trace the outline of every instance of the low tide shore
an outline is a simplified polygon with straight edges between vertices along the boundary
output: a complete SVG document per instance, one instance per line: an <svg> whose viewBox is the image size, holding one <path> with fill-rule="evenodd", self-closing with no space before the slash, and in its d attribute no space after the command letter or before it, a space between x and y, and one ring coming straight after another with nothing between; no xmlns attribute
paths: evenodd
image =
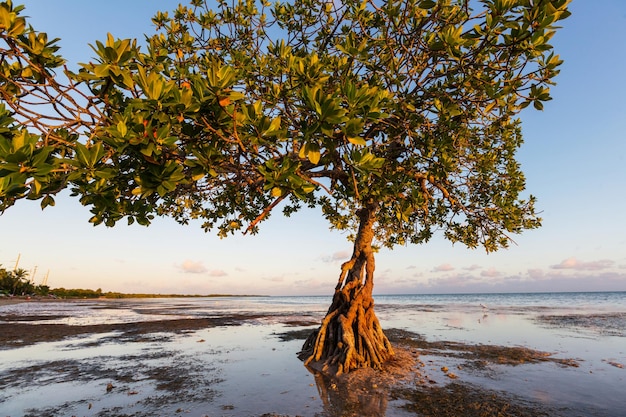
<svg viewBox="0 0 626 417"><path fill-rule="evenodd" d="M308 371L295 356L303 341L323 315L323 306L278 306L266 301L234 300L35 300L1 299L0 304L0 407L3 416L81 415L86 416L328 416L614 416L626 413L622 399L610 400L613 391L618 398L626 376L624 335L618 332L626 322L626 312L614 311L581 316L537 309L536 314L523 316L524 321L553 335L556 349L546 350L546 339L538 346L489 342L472 333L472 326L483 325L494 317L519 321L520 312L439 311L431 306L411 307L415 320L426 320L422 326L412 326L396 316L406 316L407 306L381 305L379 315L398 354L384 371L360 370L336 380ZM567 343L588 343L597 338L616 348L589 359L581 356L579 348L569 349ZM443 327L428 322L439 319ZM563 384L560 390L552 385L559 381ZM563 335L573 336L565 344ZM418 327L426 329L428 334L420 333ZM588 397L580 399L579 390Z"/></svg>

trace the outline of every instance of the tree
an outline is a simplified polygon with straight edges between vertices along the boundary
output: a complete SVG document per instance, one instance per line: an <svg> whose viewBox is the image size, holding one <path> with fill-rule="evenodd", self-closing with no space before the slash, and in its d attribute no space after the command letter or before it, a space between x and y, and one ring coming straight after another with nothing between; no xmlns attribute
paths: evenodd
<svg viewBox="0 0 626 417"><path fill-rule="evenodd" d="M148 225L155 215L170 216L184 224L199 218L204 229L226 236L237 231L256 234L260 223L280 208L287 216L304 206L319 207L332 228L352 231L354 254L342 265L333 301L320 327L302 347L306 362L336 374L367 366L378 368L394 353L374 313L372 294L376 247L425 243L438 231L451 241L492 251L508 246L512 234L540 226L532 196L524 197L525 179L514 156L522 141L518 115L528 104L542 110L561 61L549 43L558 22L568 16L567 0L374 0L331 2L324 0L300 0L272 3L252 0L218 1L214 11L202 0L194 0L170 13L158 13L153 20L157 30L143 50L135 40L109 38L92 46L96 56L76 73L65 68L56 41L26 25L21 8L4 1L0 8L0 97L0 210L23 198L41 200L42 207L54 204L54 195L68 187L92 213L91 223L112 226L121 219Z"/></svg>
<svg viewBox="0 0 626 417"><path fill-rule="evenodd" d="M31 294L35 288L28 276L28 272L25 270L20 268L9 271L4 268L0 267L0 292L13 295L18 295Z"/></svg>

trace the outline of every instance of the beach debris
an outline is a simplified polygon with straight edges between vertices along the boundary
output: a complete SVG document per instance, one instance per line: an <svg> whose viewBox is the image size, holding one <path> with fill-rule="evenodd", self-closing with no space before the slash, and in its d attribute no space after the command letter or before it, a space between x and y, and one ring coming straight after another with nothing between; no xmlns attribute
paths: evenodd
<svg viewBox="0 0 626 417"><path fill-rule="evenodd" d="M127 395L131 396L132 395L137 395L138 393L138 391L133 390L129 390L127 394Z"/></svg>
<svg viewBox="0 0 626 417"><path fill-rule="evenodd" d="M205 342L205 339L201 339L196 342L200 343Z"/></svg>
<svg viewBox="0 0 626 417"><path fill-rule="evenodd" d="M441 370L448 378L453 379L457 379L458 377L457 375L449 371L449 368L445 366L444 366L440 368Z"/></svg>
<svg viewBox="0 0 626 417"><path fill-rule="evenodd" d="M621 363L614 361L607 361L608 364L613 366L617 368L623 369L624 367L625 366Z"/></svg>
<svg viewBox="0 0 626 417"><path fill-rule="evenodd" d="M107 393L112 391L114 387L112 383L108 383L106 387L106 391Z"/></svg>
<svg viewBox="0 0 626 417"><path fill-rule="evenodd" d="M578 362L583 360L581 359L574 359L570 358L562 359L555 358L554 361L556 363L562 367L574 367L576 368L580 366Z"/></svg>

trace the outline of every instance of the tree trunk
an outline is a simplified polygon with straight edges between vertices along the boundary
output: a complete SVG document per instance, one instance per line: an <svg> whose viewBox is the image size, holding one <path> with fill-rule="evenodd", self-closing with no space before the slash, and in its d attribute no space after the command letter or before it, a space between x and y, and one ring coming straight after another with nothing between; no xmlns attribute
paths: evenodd
<svg viewBox="0 0 626 417"><path fill-rule="evenodd" d="M384 334L375 313L372 295L375 264L372 243L374 235L373 230L376 212L376 204L370 203L359 211L360 226L355 240L353 254L350 260L342 265L341 272L330 307L318 330L311 334L304 344L299 356L304 359L306 365L325 373L338 375L360 368L369 367L377 369L395 354L390 343Z"/></svg>

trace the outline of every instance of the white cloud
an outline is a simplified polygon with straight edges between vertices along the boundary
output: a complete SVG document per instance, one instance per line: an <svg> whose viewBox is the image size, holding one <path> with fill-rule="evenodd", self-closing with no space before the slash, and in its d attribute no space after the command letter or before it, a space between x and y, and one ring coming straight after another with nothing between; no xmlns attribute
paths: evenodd
<svg viewBox="0 0 626 417"><path fill-rule="evenodd" d="M457 289L466 287L481 281L481 280L471 275L459 274L454 274L441 278L432 278L428 280L427 286L434 287L445 287Z"/></svg>
<svg viewBox="0 0 626 417"><path fill-rule="evenodd" d="M285 280L284 276L270 276L268 277L264 277L263 280L271 282L284 282Z"/></svg>
<svg viewBox="0 0 626 417"><path fill-rule="evenodd" d="M446 272L453 271L455 268L450 264L443 264L436 266L433 270L433 272Z"/></svg>
<svg viewBox="0 0 626 417"><path fill-rule="evenodd" d="M226 276L229 274L225 271L220 269L215 269L209 270L203 263L199 261L186 260L181 264L177 266L182 272L190 274L207 274L212 277L219 277Z"/></svg>
<svg viewBox="0 0 626 417"><path fill-rule="evenodd" d="M185 260L179 267L182 271L186 273L197 274L201 274L207 272L207 268L204 266L202 262L195 261L189 260Z"/></svg>
<svg viewBox="0 0 626 417"><path fill-rule="evenodd" d="M552 269L566 269L581 270L588 271L593 270L595 271L609 268L613 266L614 262L610 260L600 260L596 261L588 262L581 261L573 257L561 261L563 262L551 266Z"/></svg>
<svg viewBox="0 0 626 417"><path fill-rule="evenodd" d="M539 268L535 269L528 269L527 274L528 272L528 276L532 279L543 279L545 276L545 272L541 269L537 269Z"/></svg>
<svg viewBox="0 0 626 417"><path fill-rule="evenodd" d="M481 272L481 276L486 277L492 278L495 277L502 275L501 272L497 271L496 269L492 267L491 269L485 270Z"/></svg>
<svg viewBox="0 0 626 417"><path fill-rule="evenodd" d="M343 262L348 261L350 258L351 254L348 250L344 250L342 251L338 251L329 256L326 256L322 258L323 261L328 263L332 263L340 261Z"/></svg>
<svg viewBox="0 0 626 417"><path fill-rule="evenodd" d="M462 269L469 271L473 271L481 268L480 266L476 264L473 264L467 267L465 267Z"/></svg>

